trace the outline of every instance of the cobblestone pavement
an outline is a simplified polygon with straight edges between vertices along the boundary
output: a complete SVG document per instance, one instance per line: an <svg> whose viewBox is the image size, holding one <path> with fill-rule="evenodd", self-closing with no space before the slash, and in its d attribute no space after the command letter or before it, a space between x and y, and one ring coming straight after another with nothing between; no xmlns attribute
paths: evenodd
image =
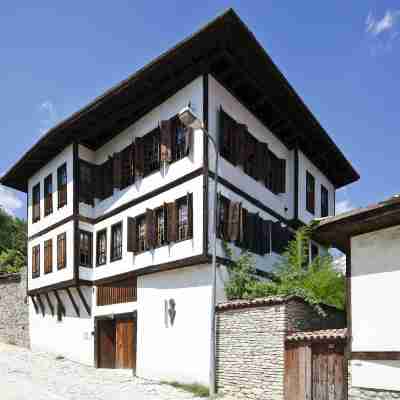
<svg viewBox="0 0 400 400"><path fill-rule="evenodd" d="M132 377L132 372L128 370L113 370L97 369L72 362L64 359L56 360L55 356L42 353L34 353L22 348L4 344L0 344L0 400L7 400L129 400L200 400L186 392L175 389L168 385L163 385L153 382Z"/></svg>

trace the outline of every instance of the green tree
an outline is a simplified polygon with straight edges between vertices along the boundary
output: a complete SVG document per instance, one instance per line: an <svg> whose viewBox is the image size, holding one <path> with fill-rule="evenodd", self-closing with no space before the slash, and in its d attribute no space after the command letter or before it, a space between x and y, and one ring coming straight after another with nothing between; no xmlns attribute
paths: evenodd
<svg viewBox="0 0 400 400"><path fill-rule="evenodd" d="M27 227L26 222L21 219L13 217L8 214L0 207L0 271L5 272L16 272L26 264Z"/></svg>
<svg viewBox="0 0 400 400"><path fill-rule="evenodd" d="M242 253L232 264L230 278L226 286L226 294L229 299L240 298L252 298L269 296L273 295L282 296L296 295L301 297L310 304L318 308L318 304L326 304L334 306L340 309L344 309L345 303L345 277L332 267L332 256L328 254L316 257L309 265L308 258L308 252L310 237L313 226L307 226L297 230L295 237L288 245L279 262L274 267L274 280L262 281L254 275L254 263L247 253ZM232 260L232 255L229 249L227 254Z"/></svg>

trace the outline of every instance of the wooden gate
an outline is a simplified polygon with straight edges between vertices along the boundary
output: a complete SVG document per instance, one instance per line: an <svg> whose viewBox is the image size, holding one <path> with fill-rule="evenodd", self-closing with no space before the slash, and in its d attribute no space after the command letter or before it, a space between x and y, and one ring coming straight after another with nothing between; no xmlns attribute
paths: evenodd
<svg viewBox="0 0 400 400"><path fill-rule="evenodd" d="M346 399L347 391L347 374L346 361L344 353L346 341L343 334L321 336L319 331L314 336L310 332L305 335L301 333L289 336L285 348L285 400L342 400Z"/></svg>

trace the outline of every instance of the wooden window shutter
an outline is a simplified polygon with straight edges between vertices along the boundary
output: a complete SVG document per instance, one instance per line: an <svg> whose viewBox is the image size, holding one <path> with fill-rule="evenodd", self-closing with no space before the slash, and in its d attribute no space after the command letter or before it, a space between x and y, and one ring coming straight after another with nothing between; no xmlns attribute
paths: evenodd
<svg viewBox="0 0 400 400"><path fill-rule="evenodd" d="M136 218L128 217L128 221L127 228L128 229L127 234L127 251L136 253L138 250L137 229L137 227Z"/></svg>
<svg viewBox="0 0 400 400"><path fill-rule="evenodd" d="M187 193L186 200L187 204L188 216L188 238L192 238L193 236L193 194L191 193Z"/></svg>
<svg viewBox="0 0 400 400"><path fill-rule="evenodd" d="M238 245L244 248L247 248L247 238L248 240L247 233L247 211L245 208L241 207L240 217L239 236Z"/></svg>
<svg viewBox="0 0 400 400"><path fill-rule="evenodd" d="M185 154L186 156L190 154L192 146L193 146L193 130L192 128L188 128L186 129L185 140Z"/></svg>
<svg viewBox="0 0 400 400"><path fill-rule="evenodd" d="M236 241L239 240L240 236L240 223L241 207L241 203L239 202L230 202L228 212L228 230L227 234L228 240L232 241Z"/></svg>
<svg viewBox="0 0 400 400"><path fill-rule="evenodd" d="M219 151L221 155L223 155L222 153L223 147L222 143L223 144L225 140L225 132L227 124L227 120L226 115L222 107L220 107L219 114L219 138L218 136L219 142Z"/></svg>
<svg viewBox="0 0 400 400"><path fill-rule="evenodd" d="M243 124L237 124L237 160L238 164L244 167L246 163L247 155L247 126Z"/></svg>
<svg viewBox="0 0 400 400"><path fill-rule="evenodd" d="M260 226L261 224L260 235L260 254L262 255L270 253L270 239L271 221L269 221L261 219Z"/></svg>
<svg viewBox="0 0 400 400"><path fill-rule="evenodd" d="M257 212L254 217L254 225L253 229L254 231L254 242L253 248L255 253L260 255L264 254L264 244L262 239L263 225L263 221Z"/></svg>
<svg viewBox="0 0 400 400"><path fill-rule="evenodd" d="M138 136L135 140L135 175L139 177L143 177L144 175L144 147L143 138L139 137Z"/></svg>
<svg viewBox="0 0 400 400"><path fill-rule="evenodd" d="M277 162L278 168L278 172L279 170L278 177L278 193L285 193L286 191L286 160L284 159L278 159L278 164Z"/></svg>
<svg viewBox="0 0 400 400"><path fill-rule="evenodd" d="M135 144L133 143L132 142L129 148L129 163L130 167L129 178L129 183L132 184L135 182Z"/></svg>
<svg viewBox="0 0 400 400"><path fill-rule="evenodd" d="M160 154L160 161L168 162L172 162L172 135L173 137L172 120L163 120L160 124L160 145L161 149Z"/></svg>
<svg viewBox="0 0 400 400"><path fill-rule="evenodd" d="M95 185L94 193L94 197L98 199L102 199L103 198L102 194L103 180L103 170L101 165L95 165L94 168L94 187Z"/></svg>
<svg viewBox="0 0 400 400"><path fill-rule="evenodd" d="M145 222L146 229L145 230L145 240L147 249L153 249L155 244L155 224L154 211L150 209L146 209Z"/></svg>
<svg viewBox="0 0 400 400"><path fill-rule="evenodd" d="M265 182L266 172L266 163L268 147L266 143L260 142L259 142L256 147L256 158L257 168L256 166L257 172L257 180L261 181L263 183Z"/></svg>
<svg viewBox="0 0 400 400"><path fill-rule="evenodd" d="M178 217L177 210L177 206L176 202L171 202L173 203L167 203L167 207L168 211L167 213L168 227L168 234L167 236L168 242L173 242L177 240Z"/></svg>
<svg viewBox="0 0 400 400"><path fill-rule="evenodd" d="M278 254L282 254L285 250L287 246L288 240L287 231L286 233L286 228L282 228L281 223L280 221L277 221L272 224L272 233L271 231L272 239L271 237L272 245L272 251Z"/></svg>
<svg viewBox="0 0 400 400"><path fill-rule="evenodd" d="M113 188L120 189L121 189L122 179L122 159L120 151L119 153L115 153L113 157Z"/></svg>

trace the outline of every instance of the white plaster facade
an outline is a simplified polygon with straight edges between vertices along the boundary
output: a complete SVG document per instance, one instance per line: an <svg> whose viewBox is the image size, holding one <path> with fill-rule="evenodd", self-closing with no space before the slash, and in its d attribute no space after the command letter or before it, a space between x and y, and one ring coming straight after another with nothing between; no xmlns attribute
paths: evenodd
<svg viewBox="0 0 400 400"><path fill-rule="evenodd" d="M351 305L352 327L352 352L400 352L400 340L399 335L400 323L395 312L399 297L398 283L400 278L400 249L399 245L400 235L400 225L357 236L351 238ZM382 360L352 360L351 364L352 380L352 385L356 387L400 391L400 382L399 375L400 361Z"/></svg>

